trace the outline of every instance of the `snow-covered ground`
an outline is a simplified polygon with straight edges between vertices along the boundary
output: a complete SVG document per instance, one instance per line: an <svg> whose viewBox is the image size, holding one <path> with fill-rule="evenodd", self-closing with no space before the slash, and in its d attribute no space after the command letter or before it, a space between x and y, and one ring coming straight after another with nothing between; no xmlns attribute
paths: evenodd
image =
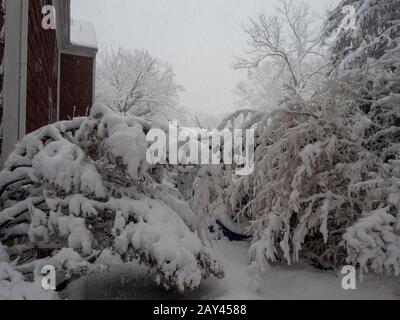
<svg viewBox="0 0 400 320"><path fill-rule="evenodd" d="M151 280L145 267L135 267L130 270L114 270L108 274L92 275L70 284L64 294L67 299L211 299L215 300L222 299L265 299L269 300L282 299L369 299L373 300L386 299L400 299L400 278L380 279L375 276L366 276L363 283L357 282L357 290L344 291L341 286L341 275L333 272L321 271L308 266L298 266L292 267L274 266L261 278L258 290L251 286L251 277L247 274L246 261L247 243L231 242L222 239L216 243L215 249L226 270L226 276L223 280L210 279L206 281L200 289L182 295L175 291L168 291L161 289Z"/></svg>

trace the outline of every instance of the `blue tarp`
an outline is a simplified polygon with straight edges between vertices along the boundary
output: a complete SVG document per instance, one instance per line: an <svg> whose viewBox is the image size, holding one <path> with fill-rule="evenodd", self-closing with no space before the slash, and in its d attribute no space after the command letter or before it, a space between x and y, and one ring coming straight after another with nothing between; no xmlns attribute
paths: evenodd
<svg viewBox="0 0 400 320"><path fill-rule="evenodd" d="M224 236L228 238L231 241L245 241L250 239L251 237L251 236L239 234L231 230L224 225L220 220L216 220L216 224L218 225ZM210 232L214 232L213 227L210 227Z"/></svg>

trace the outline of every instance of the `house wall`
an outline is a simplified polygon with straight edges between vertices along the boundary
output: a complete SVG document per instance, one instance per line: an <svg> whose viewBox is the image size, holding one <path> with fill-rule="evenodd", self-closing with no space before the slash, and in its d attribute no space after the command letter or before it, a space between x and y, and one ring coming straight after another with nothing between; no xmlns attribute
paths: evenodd
<svg viewBox="0 0 400 320"><path fill-rule="evenodd" d="M57 111L57 88L58 66L58 57L56 31L51 29L45 30L41 25L43 16L41 12L43 1L39 0L29 0L29 7L28 41L27 90L26 119L26 133L29 133L43 126L56 121ZM52 1L46 1L46 4L51 4Z"/></svg>
<svg viewBox="0 0 400 320"><path fill-rule="evenodd" d="M14 39L5 44L0 40L0 61L4 51L4 100L0 99L0 118L3 136L0 140L0 168L8 156L25 134L53 122L78 116L86 115L93 101L94 85L94 66L97 49L69 45L70 11L69 0L5 0L7 14L4 22L0 6L0 29L5 23L6 39ZM55 4L57 11L57 30L47 29L42 29L42 5ZM3 81L0 71L0 90Z"/></svg>
<svg viewBox="0 0 400 320"><path fill-rule="evenodd" d="M74 117L86 116L93 102L94 58L68 54L61 54L61 76L60 101L59 120L67 120Z"/></svg>

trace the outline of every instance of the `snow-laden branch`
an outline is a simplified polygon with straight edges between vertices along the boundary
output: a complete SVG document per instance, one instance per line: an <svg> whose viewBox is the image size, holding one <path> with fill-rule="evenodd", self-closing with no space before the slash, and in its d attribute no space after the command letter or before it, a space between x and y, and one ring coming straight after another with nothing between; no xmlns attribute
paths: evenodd
<svg viewBox="0 0 400 320"><path fill-rule="evenodd" d="M138 261L147 265L155 280L166 287L174 287L181 291L196 288L211 274L222 277L222 267L215 259L206 239L197 236L202 233L199 217L194 214L187 203L176 197L174 192L165 192L170 186L159 184L159 179L153 180L151 167L146 160L147 144L145 134L152 124L137 117L120 117L105 106L96 105L90 117L47 126L24 137L6 162L5 168L0 174L0 198L6 200L1 204L0 221L0 240L9 241L15 236L19 245L26 244L22 233L29 239L27 249L51 248L56 255L66 248L73 250L73 255L87 264L82 272L90 270L92 264L107 254L124 263ZM12 248L8 250L12 259L17 259L22 253ZM25 186L10 181L24 181L29 177ZM28 262L35 262L34 255L28 256ZM16 228L23 224L29 228ZM25 267L18 263L20 269ZM23 253L26 264L26 253Z"/></svg>

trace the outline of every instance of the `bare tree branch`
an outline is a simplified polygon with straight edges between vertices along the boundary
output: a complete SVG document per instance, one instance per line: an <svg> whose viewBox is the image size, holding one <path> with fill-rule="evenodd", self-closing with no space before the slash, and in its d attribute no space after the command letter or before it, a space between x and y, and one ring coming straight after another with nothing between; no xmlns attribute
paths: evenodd
<svg viewBox="0 0 400 320"><path fill-rule="evenodd" d="M322 53L315 49L320 45L321 36L321 32L313 30L313 23L315 20L312 15L308 6L303 2L298 3L292 0L280 0L280 5L277 9L277 15L267 17L263 14L259 15L257 20L250 19L249 24L242 27L249 39L245 57L236 58L234 65L234 69L251 69L259 67L262 62L272 62L272 66L282 69L286 69L290 76L290 86L297 88L302 88L305 82L320 71L309 70L305 65L312 56L325 59ZM321 68L317 66L318 70Z"/></svg>

